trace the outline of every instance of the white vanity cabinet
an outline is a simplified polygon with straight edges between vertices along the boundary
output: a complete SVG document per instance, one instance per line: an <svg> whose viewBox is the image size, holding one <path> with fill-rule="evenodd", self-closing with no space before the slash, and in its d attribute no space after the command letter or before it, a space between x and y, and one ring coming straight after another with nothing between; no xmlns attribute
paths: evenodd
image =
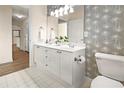
<svg viewBox="0 0 124 93"><path fill-rule="evenodd" d="M44 70L49 70L49 71L57 76L60 76L60 62L59 64L60 56L60 52L58 50L54 49L52 49L40 46L36 45L34 47L34 64L38 67L40 67Z"/></svg>
<svg viewBox="0 0 124 93"><path fill-rule="evenodd" d="M80 55L86 56L85 55L85 49L82 49L74 52L66 51L58 49L51 48L47 47L39 46L40 45L35 45L34 48L34 62L36 62L36 65L40 66L44 71L45 69L52 73L58 77L62 80L63 80L74 87L79 87L82 83L82 81L85 76L85 63L81 64L75 61L74 59Z"/></svg>
<svg viewBox="0 0 124 93"><path fill-rule="evenodd" d="M59 61L60 59L60 55L58 51L59 50L53 49L51 49L47 48L48 52L47 53L48 58L47 59L48 66L48 70L55 75L59 77L60 75L60 65Z"/></svg>
<svg viewBox="0 0 124 93"><path fill-rule="evenodd" d="M44 47L38 46L34 46L34 64L39 67L44 68L46 68L47 64L46 65L47 60L46 62L47 55L46 54L46 49Z"/></svg>
<svg viewBox="0 0 124 93"><path fill-rule="evenodd" d="M85 56L85 50L83 49L75 52L71 52L63 51L61 54L60 67L60 71L61 75L60 73L61 76L60 76L62 80L66 81L66 82L75 87L79 87L83 82L85 75L85 63L83 63L81 64L74 60L76 58L80 55Z"/></svg>
<svg viewBox="0 0 124 93"><path fill-rule="evenodd" d="M62 50L60 61L60 70L61 76L60 74L61 79L67 82L72 85L72 68L73 70L72 66L74 59L72 54L74 54L69 52L63 51Z"/></svg>

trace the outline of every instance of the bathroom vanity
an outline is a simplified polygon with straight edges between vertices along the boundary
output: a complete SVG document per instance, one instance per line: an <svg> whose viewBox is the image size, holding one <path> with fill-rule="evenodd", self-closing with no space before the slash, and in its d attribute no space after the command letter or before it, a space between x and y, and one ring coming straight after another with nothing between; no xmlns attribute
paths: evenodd
<svg viewBox="0 0 124 93"><path fill-rule="evenodd" d="M74 46L76 47L72 48L66 45L62 45L58 46L54 44L49 44L35 43L34 46L34 62L37 66L42 68L44 70L48 70L48 71L56 76L62 80L63 80L74 87L79 87L83 82L84 77L85 79L85 62L80 62L76 61L76 57L77 58L80 56L85 56L85 46L81 47Z"/></svg>
<svg viewBox="0 0 124 93"><path fill-rule="evenodd" d="M83 84L83 82L85 78L85 61L79 59L82 57L85 59L85 44L83 47L83 39L84 41L83 35L84 27L83 29L84 19L84 12L83 14L84 9L82 5L78 6L75 6L74 13L70 13L67 15L59 16L61 17L50 16L49 11L50 8L50 12L52 7L48 5L46 8L45 6L42 8L40 7L39 6L37 11L32 12L34 19L38 19L37 21L33 20L32 19L31 32L32 37L31 35L30 61L30 66L35 66L40 68L53 74L53 76L55 76L66 82L73 87L78 87ZM35 17L34 12L36 12L38 16ZM57 43L60 44L59 46L53 43ZM66 44L67 42L68 44L69 42L70 46ZM76 45L73 46L73 43L74 44ZM77 15L78 13L78 17Z"/></svg>

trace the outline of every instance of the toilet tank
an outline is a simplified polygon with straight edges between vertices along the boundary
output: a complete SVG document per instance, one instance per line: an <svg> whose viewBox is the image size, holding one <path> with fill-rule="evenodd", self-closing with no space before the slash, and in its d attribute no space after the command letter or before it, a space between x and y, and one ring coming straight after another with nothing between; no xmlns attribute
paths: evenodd
<svg viewBox="0 0 124 93"><path fill-rule="evenodd" d="M95 55L96 59L96 62L98 67L99 73L103 75L104 76L117 80L122 81L124 81L124 56L121 56L109 54L100 53L96 53Z"/></svg>

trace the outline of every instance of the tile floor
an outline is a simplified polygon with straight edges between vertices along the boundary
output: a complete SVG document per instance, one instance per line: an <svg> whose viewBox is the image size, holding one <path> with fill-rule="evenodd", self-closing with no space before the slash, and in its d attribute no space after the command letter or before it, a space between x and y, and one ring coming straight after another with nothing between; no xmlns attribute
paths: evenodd
<svg viewBox="0 0 124 93"><path fill-rule="evenodd" d="M33 67L29 67L31 68L27 68L27 69L16 72L3 76L0 77L0 87L3 88L71 88L71 86L66 83L65 82L58 79L48 72L47 71L43 71L39 68ZM89 81L86 81L85 85L84 83L82 87L89 87L89 83L90 85Z"/></svg>

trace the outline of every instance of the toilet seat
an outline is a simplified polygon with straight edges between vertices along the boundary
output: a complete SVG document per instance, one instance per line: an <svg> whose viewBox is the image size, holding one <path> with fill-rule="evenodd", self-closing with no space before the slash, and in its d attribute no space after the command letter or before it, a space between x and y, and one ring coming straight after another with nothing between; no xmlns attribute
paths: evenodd
<svg viewBox="0 0 124 93"><path fill-rule="evenodd" d="M104 76L97 76L96 78L92 80L91 87L92 88L120 88L124 87L120 82L113 80Z"/></svg>

